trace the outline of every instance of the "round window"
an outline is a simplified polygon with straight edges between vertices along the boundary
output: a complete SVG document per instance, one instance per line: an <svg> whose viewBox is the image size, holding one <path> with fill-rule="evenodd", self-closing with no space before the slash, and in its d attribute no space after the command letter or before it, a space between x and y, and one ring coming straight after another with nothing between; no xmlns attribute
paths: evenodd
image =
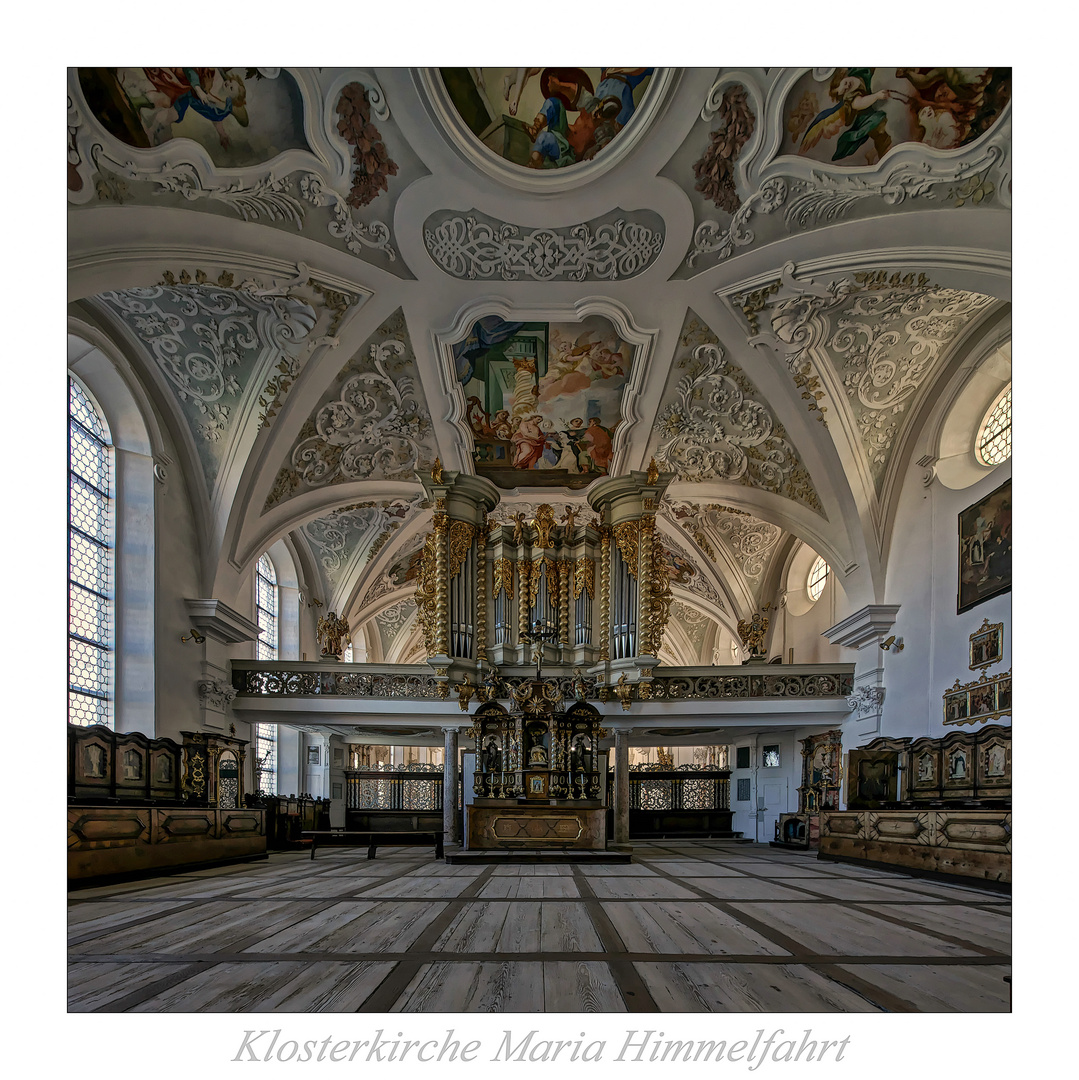
<svg viewBox="0 0 1079 1080"><path fill-rule="evenodd" d="M829 566L822 557L818 556L810 569L807 579L807 591L811 601L816 601L821 595L825 587L830 570Z"/></svg>
<svg viewBox="0 0 1079 1080"><path fill-rule="evenodd" d="M1012 396L1010 383L993 404L982 423L976 443L976 457L982 465L993 466L1003 463L1011 456L1012 433L1011 428Z"/></svg>

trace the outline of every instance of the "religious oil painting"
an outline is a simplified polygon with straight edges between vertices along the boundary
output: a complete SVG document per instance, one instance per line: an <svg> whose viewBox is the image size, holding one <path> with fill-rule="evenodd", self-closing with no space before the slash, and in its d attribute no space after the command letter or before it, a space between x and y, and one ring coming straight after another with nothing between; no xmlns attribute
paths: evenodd
<svg viewBox="0 0 1079 1080"><path fill-rule="evenodd" d="M90 110L106 131L129 146L149 150L181 138L200 143L218 168L240 168L268 162L286 150L309 147L304 132L302 99L294 77L275 68L219 67L121 68L79 68L79 82Z"/></svg>
<svg viewBox="0 0 1079 1080"><path fill-rule="evenodd" d="M557 67L485 68L442 68L440 74L453 105L474 135L497 155L517 165L538 170L559 169L587 162L604 152L631 121L649 87L655 68L622 67L598 68Z"/></svg>
<svg viewBox="0 0 1079 1080"><path fill-rule="evenodd" d="M970 657L969 670L983 669L1001 661L1003 653L1003 623L989 624L986 618L979 630L970 635Z"/></svg>
<svg viewBox="0 0 1079 1080"><path fill-rule="evenodd" d="M534 485L579 488L609 473L613 452L613 437L621 418L621 399L632 357L631 346L620 340L611 323L595 315L580 323L510 322L495 316L479 320L466 339L453 347L456 371L465 393L477 472L504 489Z"/></svg>
<svg viewBox="0 0 1079 1080"><path fill-rule="evenodd" d="M984 499L961 512L958 519L959 545L958 559L959 573L957 611L961 613L992 597L1010 591L1012 582L1011 505L1011 482L1010 478Z"/></svg>
<svg viewBox="0 0 1079 1080"><path fill-rule="evenodd" d="M894 147L906 143L918 143L941 150L954 150L973 142L995 125L1011 98L1011 68L834 68L822 79L814 71L798 81L788 95L784 117L785 131L781 152L845 167L874 165Z"/></svg>

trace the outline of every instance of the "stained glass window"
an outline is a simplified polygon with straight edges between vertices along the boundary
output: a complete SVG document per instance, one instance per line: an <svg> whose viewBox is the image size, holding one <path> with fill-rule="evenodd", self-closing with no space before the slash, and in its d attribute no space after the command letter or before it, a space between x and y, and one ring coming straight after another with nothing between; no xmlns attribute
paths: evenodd
<svg viewBox="0 0 1079 1080"><path fill-rule="evenodd" d="M1012 428L1011 424L1012 402L1011 385L996 400L985 418L977 442L977 458L984 465L999 465L1011 456Z"/></svg>
<svg viewBox="0 0 1079 1080"><path fill-rule="evenodd" d="M816 601L821 595L825 587L830 570L829 566L822 557L818 556L811 568L807 577L807 590L811 600Z"/></svg>
<svg viewBox="0 0 1079 1080"><path fill-rule="evenodd" d="M69 722L83 726L98 723L112 727L113 557L113 502L111 496L111 448L109 434L101 414L80 385L73 378L69 383Z"/></svg>

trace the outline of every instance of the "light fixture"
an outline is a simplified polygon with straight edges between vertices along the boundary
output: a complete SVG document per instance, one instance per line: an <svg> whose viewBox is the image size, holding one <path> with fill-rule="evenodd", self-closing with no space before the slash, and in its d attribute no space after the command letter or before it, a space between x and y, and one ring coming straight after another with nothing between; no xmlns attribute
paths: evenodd
<svg viewBox="0 0 1079 1080"><path fill-rule="evenodd" d="M201 644L205 642L205 637L199 633L195 628L191 628L189 635L181 635L181 642L184 643L192 639L197 644Z"/></svg>
<svg viewBox="0 0 1079 1080"><path fill-rule="evenodd" d="M886 651L890 650L897 653L902 651L904 647L904 643L902 638L898 638L893 634L886 639L879 643L882 650Z"/></svg>

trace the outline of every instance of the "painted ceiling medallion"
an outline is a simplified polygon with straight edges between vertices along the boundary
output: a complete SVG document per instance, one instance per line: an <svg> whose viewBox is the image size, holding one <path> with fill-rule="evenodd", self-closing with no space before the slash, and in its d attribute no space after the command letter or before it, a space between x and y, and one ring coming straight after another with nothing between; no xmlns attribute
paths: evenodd
<svg viewBox="0 0 1079 1080"><path fill-rule="evenodd" d="M475 444L474 456L476 471L506 490L525 485L581 488L607 473L612 459L612 437L622 418L620 402L632 360L632 347L620 339L614 327L602 316L591 316L579 323L509 322L494 315L477 320L467 338L452 347L457 377L465 393L468 421Z"/></svg>
<svg viewBox="0 0 1079 1080"><path fill-rule="evenodd" d="M437 114L450 132L455 149L485 172L515 187L534 190L563 190L585 182L623 158L654 120L674 79L673 68L579 68L573 67L493 68L430 68L421 74Z"/></svg>
<svg viewBox="0 0 1079 1080"><path fill-rule="evenodd" d="M1011 98L1011 68L868 68L837 68L821 79L816 71L803 76L789 92L784 118L785 136L781 151L848 168L876 164L892 147L911 141L944 150L955 150L976 140L994 125Z"/></svg>

